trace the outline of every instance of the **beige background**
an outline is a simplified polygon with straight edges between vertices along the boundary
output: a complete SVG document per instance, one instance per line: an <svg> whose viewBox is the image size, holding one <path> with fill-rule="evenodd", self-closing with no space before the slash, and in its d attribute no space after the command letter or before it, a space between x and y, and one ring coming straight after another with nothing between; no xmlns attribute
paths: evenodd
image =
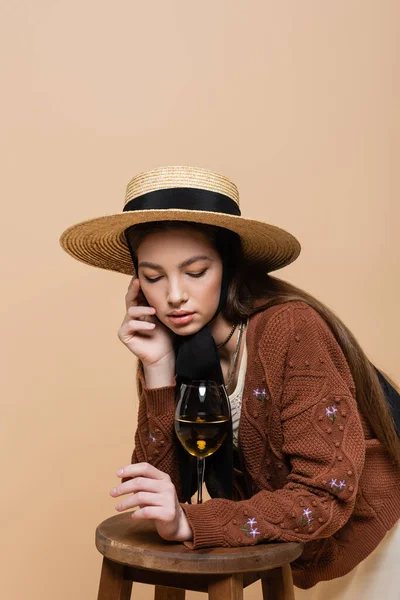
<svg viewBox="0 0 400 600"><path fill-rule="evenodd" d="M63 252L57 240L68 225L91 217L122 210L126 184L136 173L165 164L185 164L206 167L228 175L239 187L244 216L263 219L294 232L304 250L295 264L275 273L310 291L338 313L359 339L370 358L400 382L398 359L399 228L399 40L400 4L395 0L337 0L160 2L72 0L3 1L1 22L2 101L2 344L1 447L2 490L1 596L10 600L95 599L102 560L93 543L96 524L115 513L109 491L117 481L115 471L130 460L136 415L134 357L119 341L116 334L124 315L124 298L130 277L85 266ZM261 597L257 583L246 591L247 600ZM152 597L150 587L137 586L145 600ZM188 593L188 599L206 596Z"/></svg>

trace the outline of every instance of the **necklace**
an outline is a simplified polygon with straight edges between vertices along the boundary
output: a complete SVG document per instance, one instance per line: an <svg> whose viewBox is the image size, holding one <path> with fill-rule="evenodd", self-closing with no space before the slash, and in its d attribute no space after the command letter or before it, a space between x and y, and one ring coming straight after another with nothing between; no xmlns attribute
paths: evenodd
<svg viewBox="0 0 400 600"><path fill-rule="evenodd" d="M227 391L231 383L236 372L241 342L242 335L244 328L245 324L246 323L242 322L239 327L238 337L236 345L235 352L232 358L230 368L230 372L228 378L228 379L226 386Z"/></svg>
<svg viewBox="0 0 400 600"><path fill-rule="evenodd" d="M235 323L232 328L228 336L225 341L217 345L217 348L219 348L227 344L228 342L231 338L236 329L237 325L237 323Z"/></svg>

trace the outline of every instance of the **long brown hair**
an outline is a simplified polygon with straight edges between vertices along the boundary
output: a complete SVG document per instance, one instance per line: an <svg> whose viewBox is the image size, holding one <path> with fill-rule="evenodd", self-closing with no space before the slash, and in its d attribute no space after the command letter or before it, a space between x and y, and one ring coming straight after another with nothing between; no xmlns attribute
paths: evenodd
<svg viewBox="0 0 400 600"><path fill-rule="evenodd" d="M182 221L160 221L131 226L124 232L131 248L135 253L145 236L150 233L189 228L202 232L220 253L222 259L234 266L226 303L221 312L228 321L235 322L246 319L260 310L289 301L304 301L321 315L332 331L348 363L356 387L356 399L361 413L371 430L371 436L375 435L385 447L394 461L400 465L400 442L395 427L391 412L374 368L355 337L348 328L334 312L314 296L288 282L268 274L266 265L247 259L244 255L239 235L216 226ZM400 389L380 367L379 370L396 390ZM254 299L264 299L263 305L254 306Z"/></svg>

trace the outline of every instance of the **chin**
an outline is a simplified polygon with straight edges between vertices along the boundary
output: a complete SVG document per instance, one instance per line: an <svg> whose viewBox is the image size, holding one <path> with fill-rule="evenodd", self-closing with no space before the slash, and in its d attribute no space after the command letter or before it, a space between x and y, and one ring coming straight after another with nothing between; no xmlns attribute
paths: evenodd
<svg viewBox="0 0 400 600"><path fill-rule="evenodd" d="M171 324L168 325L168 329L169 328L176 334L183 337L186 336L192 335L198 332L205 324L205 323L200 325L191 323L190 323L186 326L171 326Z"/></svg>

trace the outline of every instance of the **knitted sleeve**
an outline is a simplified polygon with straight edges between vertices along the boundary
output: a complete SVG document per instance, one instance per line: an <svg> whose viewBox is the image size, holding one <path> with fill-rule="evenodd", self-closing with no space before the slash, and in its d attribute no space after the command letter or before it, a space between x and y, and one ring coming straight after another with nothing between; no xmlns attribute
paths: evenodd
<svg viewBox="0 0 400 600"><path fill-rule="evenodd" d="M137 372L137 383L139 403L137 427L134 438L134 447L130 463L147 462L169 475L176 488L178 499L182 500L176 444L174 440L174 425L176 385L152 389L146 388L142 365L139 361ZM129 481L132 477L122 477L121 482Z"/></svg>
<svg viewBox="0 0 400 600"><path fill-rule="evenodd" d="M259 356L270 393L271 411L278 411L282 434L282 457L290 466L286 484L275 490L263 489L247 500L237 502L214 498L201 505L182 505L193 532L193 541L184 542L188 548L195 549L212 546L229 546L252 545L262 541L297 541L308 542L314 539L329 537L343 526L351 515L355 502L359 479L365 459L365 442L355 398L354 382L342 351L329 327L316 311L303 302L289 302L271 318L259 342Z"/></svg>

